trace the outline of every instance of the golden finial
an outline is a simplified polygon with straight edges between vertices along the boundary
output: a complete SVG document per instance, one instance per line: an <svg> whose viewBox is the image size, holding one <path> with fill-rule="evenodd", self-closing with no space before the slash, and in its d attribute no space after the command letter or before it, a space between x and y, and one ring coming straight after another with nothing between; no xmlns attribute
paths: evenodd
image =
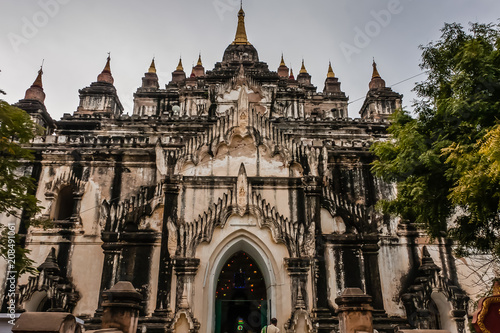
<svg viewBox="0 0 500 333"><path fill-rule="evenodd" d="M306 73L307 75L307 71L304 64L304 60L302 58L302 66L300 71L299 74Z"/></svg>
<svg viewBox="0 0 500 333"><path fill-rule="evenodd" d="M183 67L181 57L179 60L178 66L176 67L176 71L183 71Z"/></svg>
<svg viewBox="0 0 500 333"><path fill-rule="evenodd" d="M245 17L245 14L242 8L242 0L240 4L240 9L238 13L238 23L235 38L232 44L241 45L251 45L248 41L246 33L244 17Z"/></svg>
<svg viewBox="0 0 500 333"><path fill-rule="evenodd" d="M289 78L290 80L294 80L295 78L294 77L293 70L294 69L290 68L290 74Z"/></svg>
<svg viewBox="0 0 500 333"><path fill-rule="evenodd" d="M327 76L327 78L333 78L335 77L335 73L333 71L331 64L331 62L329 62L329 66Z"/></svg>
<svg viewBox="0 0 500 333"><path fill-rule="evenodd" d="M380 74L378 72L376 63L373 58L373 65L372 63L373 68L372 79L375 78L381 78Z"/></svg>
<svg viewBox="0 0 500 333"><path fill-rule="evenodd" d="M200 51L199 56L197 63L197 66L202 66L201 53Z"/></svg>
<svg viewBox="0 0 500 333"><path fill-rule="evenodd" d="M156 71L154 57L153 58L151 64L148 70L149 73L156 73Z"/></svg>
<svg viewBox="0 0 500 333"><path fill-rule="evenodd" d="M282 52L281 57L280 68L282 66L286 66L285 62L284 61L283 54Z"/></svg>

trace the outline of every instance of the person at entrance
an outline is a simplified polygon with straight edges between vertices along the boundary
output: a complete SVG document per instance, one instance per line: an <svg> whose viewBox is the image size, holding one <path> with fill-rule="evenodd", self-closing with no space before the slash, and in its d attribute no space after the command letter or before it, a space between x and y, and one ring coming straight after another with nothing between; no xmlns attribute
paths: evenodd
<svg viewBox="0 0 500 333"><path fill-rule="evenodd" d="M279 333L279 328L277 328L277 319L275 318L270 319L271 325L264 326L261 331L261 333Z"/></svg>

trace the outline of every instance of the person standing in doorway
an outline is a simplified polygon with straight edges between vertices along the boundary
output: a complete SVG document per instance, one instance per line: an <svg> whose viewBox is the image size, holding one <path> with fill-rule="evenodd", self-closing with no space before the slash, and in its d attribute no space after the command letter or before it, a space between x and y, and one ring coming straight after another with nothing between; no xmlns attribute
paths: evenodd
<svg viewBox="0 0 500 333"><path fill-rule="evenodd" d="M277 319L275 318L270 319L271 325L264 326L261 331L261 333L279 333L280 331L278 327L277 329Z"/></svg>

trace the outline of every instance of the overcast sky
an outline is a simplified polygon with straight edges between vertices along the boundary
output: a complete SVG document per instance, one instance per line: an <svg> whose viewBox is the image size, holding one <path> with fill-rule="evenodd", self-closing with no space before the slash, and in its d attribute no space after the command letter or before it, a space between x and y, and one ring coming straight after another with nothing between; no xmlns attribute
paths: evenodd
<svg viewBox="0 0 500 333"><path fill-rule="evenodd" d="M127 113L132 113L133 96L150 64L151 58L155 56L159 79L162 87L171 80L171 75L181 55L187 75L201 52L205 69L212 69L215 62L221 61L224 49L233 41L237 23L238 0L165 0L161 1L89 0L0 0L0 88L8 92L3 98L13 104L24 97L25 90L33 83L41 63L45 58L43 82L46 95L45 105L53 118L58 119L65 113L74 113L79 102L78 91L94 82L105 65L107 52L111 52L111 67L120 99ZM500 1L495 0L287 0L243 0L243 7L246 13L246 28L249 41L257 48L261 61L267 62L271 70L277 70L282 51L286 62L298 74L302 57L314 84L322 91L329 61L350 100L349 113L351 117L357 117L371 77L371 61L375 57L380 74L389 86L419 74L420 51L418 46L437 39L445 22L458 22L466 26L470 22L497 22L500 15ZM409 110L415 97L411 90L416 81L424 79L424 74L396 85L392 89L404 95L403 103Z"/></svg>

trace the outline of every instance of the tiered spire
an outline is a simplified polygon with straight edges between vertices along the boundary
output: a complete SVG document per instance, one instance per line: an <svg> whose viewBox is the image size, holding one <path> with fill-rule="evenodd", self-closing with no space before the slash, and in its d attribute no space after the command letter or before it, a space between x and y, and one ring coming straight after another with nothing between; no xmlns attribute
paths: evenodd
<svg viewBox="0 0 500 333"><path fill-rule="evenodd" d="M295 80L295 78L293 72L293 68L290 68L290 73L289 80Z"/></svg>
<svg viewBox="0 0 500 333"><path fill-rule="evenodd" d="M283 54L282 52L281 57L280 67L283 66L287 67L286 66L286 65L284 61Z"/></svg>
<svg viewBox="0 0 500 333"><path fill-rule="evenodd" d="M251 45L248 40L247 37L245 26L245 22L244 20L245 14L242 8L242 1L240 4L240 9L238 13L238 24L236 33L235 38L232 44L239 45Z"/></svg>
<svg viewBox="0 0 500 333"><path fill-rule="evenodd" d="M27 89L25 95L25 99L37 100L43 104L45 98L45 94L43 90L42 78L43 72L43 63L38 72L38 74L35 80L31 86L31 87Z"/></svg>
<svg viewBox="0 0 500 333"><path fill-rule="evenodd" d="M110 64L110 53L108 53L107 61L105 66L102 72L98 75L97 80L97 82L100 82L113 84L114 82L114 80L111 73Z"/></svg>
<svg viewBox="0 0 500 333"><path fill-rule="evenodd" d="M201 52L200 51L198 61L197 62L197 66L202 66Z"/></svg>

